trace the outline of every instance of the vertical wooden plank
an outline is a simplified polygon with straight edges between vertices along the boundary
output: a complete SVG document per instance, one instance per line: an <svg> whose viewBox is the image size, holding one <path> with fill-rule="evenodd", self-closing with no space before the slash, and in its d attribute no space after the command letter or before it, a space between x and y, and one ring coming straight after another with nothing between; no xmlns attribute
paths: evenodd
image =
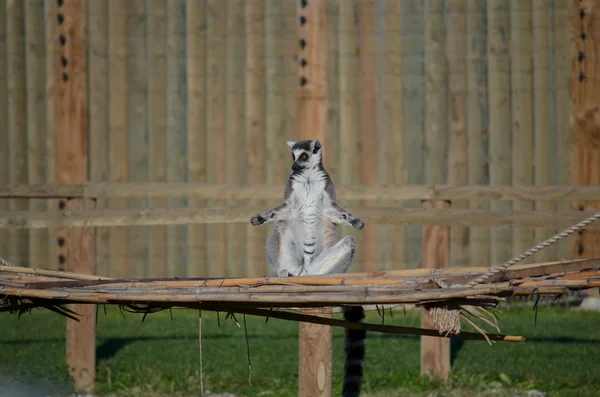
<svg viewBox="0 0 600 397"><path fill-rule="evenodd" d="M57 26L61 45L55 59L62 64L53 78L59 79L56 90L59 112L55 120L57 124L54 137L56 152L55 161L56 182L67 184L84 183L88 177L88 146L87 71L87 35L86 2L63 2L54 18L64 21ZM81 322L67 321L67 363L77 389L93 392L95 387L96 305L75 304L70 306L72 310L82 315ZM69 271L91 274L95 273L95 257L94 248L95 236L93 228L81 228L61 229L59 236L66 239L66 266ZM68 211L95 207L92 200L76 199L60 204Z"/></svg>
<svg viewBox="0 0 600 397"><path fill-rule="evenodd" d="M552 170L553 156L552 149L553 143L551 139L553 123L551 119L553 115L552 108L552 75L553 51L550 40L552 35L551 26L551 0L537 0L533 3L533 50L535 54L533 58L534 76L534 123L535 185L552 185ZM556 246L551 245L535 255L535 261L541 262L555 260ZM556 231L552 229L537 228L535 232L535 241L540 242L552 236ZM547 201L538 201L535 206L536 210L549 211L554 209L554 203Z"/></svg>
<svg viewBox="0 0 600 397"><path fill-rule="evenodd" d="M488 148L488 102L486 45L487 41L486 22L486 0L467 0L467 40L468 50L467 73L467 127L468 149L468 184L488 184L487 152ZM473 266L490 266L490 232L489 228L474 227L470 228L469 241L470 261ZM488 209L490 204L486 201L471 200L468 206L473 209Z"/></svg>
<svg viewBox="0 0 600 397"><path fill-rule="evenodd" d="M147 83L148 96L147 100L148 136L148 179L153 182L167 182L167 161L168 155L167 134L167 3L162 0L147 0L146 4L147 10L146 39L148 55L147 66L148 79ZM168 277L167 249L168 237L167 226L160 225L148 227L148 277ZM148 205L153 208L168 208L168 200L161 198L151 198ZM191 153L193 148L188 142L188 147ZM191 114L201 113L201 109L199 109ZM197 156L202 159L204 155ZM193 18L190 14L188 18Z"/></svg>
<svg viewBox="0 0 600 397"><path fill-rule="evenodd" d="M207 131L206 98L206 27L206 3L195 0L187 0L186 7L187 90L188 109L187 114L187 142L188 152L187 162L188 182L205 182L207 165L205 144ZM205 276L208 274L205 250L206 246L205 225L188 225L188 276L193 277ZM207 204L204 200L189 199L188 205L192 208L201 208ZM157 0L157 3L165 4L162 0Z"/></svg>
<svg viewBox="0 0 600 397"><path fill-rule="evenodd" d="M425 336L421 336L421 374L427 374L446 379L450 371L450 339ZM430 269L447 266L449 262L450 238L450 226L423 226L423 266ZM421 314L421 328L436 329L433 319L427 311L423 310ZM423 204L425 209L441 209L450 207L449 203L445 201L427 201Z"/></svg>
<svg viewBox="0 0 600 397"><path fill-rule="evenodd" d="M226 122L226 181L231 184L242 185L246 183L247 178L246 171L246 150L245 89L245 7L244 2L229 0L227 6L227 44L226 109L227 113ZM247 225L240 224L236 225L227 225L227 236L228 246L226 276L240 276L246 273L246 233ZM268 158L276 158L282 152L284 147L270 149ZM245 203L230 200L228 205L242 205ZM264 242L256 241L258 245L257 249L264 249Z"/></svg>
<svg viewBox="0 0 600 397"><path fill-rule="evenodd" d="M424 168L424 134L425 101L424 48L424 35L423 28L425 24L424 15L424 2L417 0L406 0L403 15L404 26L403 31L404 42L403 84L404 106L404 114L412 116L404 118L405 141L403 154L405 158L405 163L411 165L407 169L406 184L420 184L425 183ZM405 255L406 265L412 268L421 266L421 243L422 239L420 226L406 226L405 231ZM422 206L420 201L408 201L404 204L408 207Z"/></svg>
<svg viewBox="0 0 600 397"><path fill-rule="evenodd" d="M577 185L600 185L600 152L598 148L600 144L600 91L598 87L598 77L600 73L599 39L600 33L600 0L573 0L570 12L572 22L576 35L574 41L575 49L572 53L571 88L572 108L571 136L572 142L570 153L571 163L571 183ZM574 257L579 258L600 257L600 233L596 231L585 230L577 234L574 243ZM573 203L576 209L590 211L600 211L600 202L595 201Z"/></svg>
<svg viewBox="0 0 600 397"><path fill-rule="evenodd" d="M283 23L285 27L283 35L284 44L283 65L283 70L285 81L284 88L285 102L285 107L284 111L285 117L285 125L284 123L286 141L295 139L298 130L297 115L298 110L297 103L297 94L299 87L297 77L298 71L297 48L298 48L296 23L297 23L297 1L286 1L281 3ZM287 162L286 179L291 171L291 164Z"/></svg>
<svg viewBox="0 0 600 397"><path fill-rule="evenodd" d="M377 54L376 47L378 38L377 25L378 14L376 0L359 0L358 5L359 52L360 78L360 143L358 155L360 159L360 184L377 184L379 164L377 154L379 149L377 107ZM380 270L380 246L377 242L379 226L373 225L363 230L361 244L363 258L362 263L364 271L370 272ZM362 206L375 206L377 201L362 201Z"/></svg>
<svg viewBox="0 0 600 397"><path fill-rule="evenodd" d="M405 184L407 171L405 158L402 154L404 149L406 132L403 125L405 118L404 109L405 105L403 96L404 80L404 73L403 60L404 56L403 27L402 15L403 9L401 2L387 0L383 6L383 36L385 40L385 48L384 65L385 70L384 101L387 132L384 151L385 157L385 166L387 170L387 183L395 185ZM387 225L386 240L382 239L382 243L387 245L387 251L386 270L399 269L403 268L405 264L405 226ZM394 201L387 204L396 207L402 207L406 204L402 201Z"/></svg>
<svg viewBox="0 0 600 397"><path fill-rule="evenodd" d="M172 182L182 182L186 181L187 161L187 151L186 147L187 141L185 124L186 120L186 76L185 35L185 0L177 0L167 2L167 90L167 145L168 149L167 172L167 181ZM185 277L188 273L186 264L187 248L187 225L168 225L168 267L170 276ZM168 203L170 208L181 208L187 206L187 200L183 198L171 198Z"/></svg>
<svg viewBox="0 0 600 397"><path fill-rule="evenodd" d="M48 183L55 183L55 161L56 153L54 141L58 124L57 120L59 105L57 98L57 91L60 81L56 76L58 76L58 69L62 66L57 58L60 44L58 29L58 22L57 18L58 10L58 2L45 1L44 5L45 13L45 32L46 62L45 66L46 74L46 131L45 143L47 152L46 175ZM59 264L59 252L62 248L57 245L58 230L55 228L48 228L49 246L48 245L49 256L48 268L55 270L65 265ZM47 205L48 209L55 210L57 206L56 200L48 200Z"/></svg>
<svg viewBox="0 0 600 397"><path fill-rule="evenodd" d="M511 122L512 144L512 185L533 185L534 161L533 112L533 70L532 41L532 2L528 0L511 3L510 16L511 24L510 35L511 57ZM525 251L534 245L534 228L514 228L512 244L513 244L512 255L517 255ZM513 206L514 210L533 210L533 205L532 201L514 201ZM535 69L537 75L539 70Z"/></svg>
<svg viewBox="0 0 600 397"><path fill-rule="evenodd" d="M293 30L293 26L286 26L285 19L285 4L276 0L267 0L265 15L265 52L266 90L266 147L268 151L266 173L266 184L285 184L291 171L289 149L286 144L285 115L285 85L286 81L284 60L286 43L285 38L286 30ZM279 200L274 200L269 205L277 205Z"/></svg>
<svg viewBox="0 0 600 397"><path fill-rule="evenodd" d="M327 151L327 83L326 79L327 69L327 4L326 0L315 0L307 3L298 1L297 15L298 53L298 81L299 85L297 94L298 118L298 129L295 140L312 139L319 140ZM299 323L299 376L298 380L300 397L330 397L332 393L332 381L331 377L332 369L332 327L306 323ZM327 308L309 310L310 313L327 317L332 315L331 309ZM325 151L323 160L326 168L328 162Z"/></svg>
<svg viewBox="0 0 600 397"><path fill-rule="evenodd" d="M425 84L425 115L424 119L425 127L425 182L429 184L441 184L446 182L447 130L447 102L446 98L447 92L446 84L447 68L444 52L445 24L443 12L443 2L425 2L425 73L426 77Z"/></svg>
<svg viewBox="0 0 600 397"><path fill-rule="evenodd" d="M109 85L108 76L109 61L108 44L108 1L88 1L87 13L88 23L88 67L89 89L89 126L90 146L95 149L90 151L90 180L100 182L108 181L110 176L109 163L109 116L108 89ZM97 266L96 273L101 276L108 276L110 272L109 240L110 236L110 229L105 227L96 229L96 245L95 249ZM108 200L99 198L96 202L96 209L108 208Z"/></svg>
<svg viewBox="0 0 600 397"><path fill-rule="evenodd" d="M448 18L447 37L448 70L449 100L448 108L450 115L449 147L448 164L448 183L452 185L468 185L468 160L467 117L466 99L467 95L467 58L466 19L467 3L462 0L448 0L447 5ZM467 266L469 262L468 248L469 230L464 227L452 227L450 234L451 244L449 262L451 266ZM456 200L452 202L452 208L467 208L467 201Z"/></svg>
<svg viewBox="0 0 600 397"><path fill-rule="evenodd" d="M571 41L574 35L569 17L570 2L559 0L554 0L554 59L556 70L555 84L556 102L554 111L556 116L555 163L555 183L559 185L569 185L569 161L570 131L569 120L571 113L570 82L571 64ZM558 241L556 259L571 259L574 236ZM557 211L569 211L572 204L566 201L557 202Z"/></svg>
<svg viewBox="0 0 600 397"><path fill-rule="evenodd" d="M488 26L488 48L487 55L489 75L488 79L489 89L489 168L491 185L506 185L511 183L510 145L511 141L509 132L510 109L509 92L510 88L508 54L508 38L505 33L509 26L509 17L508 3L502 0L489 0L487 4ZM507 228L492 228L491 233L491 259L492 265L498 265L509 259L512 253L511 246L511 230ZM491 202L491 208L497 210L502 209L506 210L511 208L511 202Z"/></svg>
<svg viewBox="0 0 600 397"><path fill-rule="evenodd" d="M207 131L206 143L207 175L207 182L214 183L225 183L225 142L226 114L225 110L226 102L226 68L225 64L226 56L226 2L219 0L209 0L207 4L207 44L206 49L207 71ZM217 277L224 274L224 269L227 249L226 232L226 225L206 225L206 248L208 277ZM223 201L210 200L208 206L225 205Z"/></svg>
<svg viewBox="0 0 600 397"><path fill-rule="evenodd" d="M28 176L27 119L25 32L25 17L24 2L13 1L8 2L7 17L8 55L7 59L8 69L8 83L6 92L8 96L8 115L9 149L8 153L11 184L26 184ZM29 230L10 230L10 245L7 256L9 261L17 266L29 266ZM10 211L26 210L30 207L27 199L10 199L9 204Z"/></svg>
<svg viewBox="0 0 600 397"><path fill-rule="evenodd" d="M327 170L334 182L339 181L340 169L340 131L339 127L340 123L340 116L339 75L340 71L339 66L339 38L340 0L329 0L326 5L327 21L327 71L326 73L328 106L327 113L327 136L328 148L323 149L328 159L327 164ZM288 164L286 171L290 168Z"/></svg>
<svg viewBox="0 0 600 397"><path fill-rule="evenodd" d="M146 4L144 0L129 0L127 4L128 21L126 34L127 38L129 97L128 115L129 125L129 181L134 182L148 182L148 134L147 111L148 94L147 61L146 20ZM130 227L129 247L131 276L136 277L147 277L148 251L148 228L144 226ZM130 208L147 208L147 199L132 198L128 202Z"/></svg>
<svg viewBox="0 0 600 397"><path fill-rule="evenodd" d="M7 123L0 123L0 185L6 185L10 182L9 173L9 132ZM7 39L8 39L7 32L8 25L7 16L7 8L8 0L0 0L0 59L6 60L8 56ZM0 94L0 120L8 120L8 97L7 93L8 75L7 62L0 62L0 87L3 91ZM9 238L10 233L9 230L0 230L0 256L4 257L8 260L10 243ZM9 207L9 200L0 200L0 211L7 211Z"/></svg>
<svg viewBox="0 0 600 397"><path fill-rule="evenodd" d="M338 179L333 182L339 184L359 184L360 168L358 152L360 143L360 91L358 73L358 59L356 49L358 45L358 38L355 9L353 2L340 0L338 22L339 73L337 77L339 89L339 129L340 133L339 140L340 147ZM359 247L365 229L359 231L343 224L338 230L338 236L352 235ZM349 272L357 271L362 268L362 248L355 251L354 259Z"/></svg>
<svg viewBox="0 0 600 397"><path fill-rule="evenodd" d="M266 154L265 147L266 143L265 130L266 117L265 110L265 50L264 46L265 20L264 2L256 1L245 2L246 57L246 136L248 160L247 184L262 184L266 182ZM265 244L267 236L265 228L254 228L249 223L246 227L247 239L247 259L250 265L249 276L255 276L267 274L268 270L266 260ZM248 204L259 204L255 201L251 200Z"/></svg>
<svg viewBox="0 0 600 397"><path fill-rule="evenodd" d="M45 142L46 134L46 110L45 83L46 79L45 58L45 35L44 28L45 18L43 0L25 2L26 68L26 114L35 116L27 118L27 183L32 184L46 183L46 170L47 154ZM48 229L29 230L29 266L47 268L48 256ZM46 210L48 201L40 199L29 199L28 203L31 210Z"/></svg>
<svg viewBox="0 0 600 397"><path fill-rule="evenodd" d="M125 182L129 180L128 158L129 148L128 98L129 92L127 73L128 63L126 34L127 16L127 0L109 0L109 25L108 29L109 51L109 132L109 156L110 178L111 182ZM112 227L110 231L110 276L118 278L124 278L131 275L129 263L129 247L130 227ZM127 208L127 199L116 198L110 200L110 208L115 209Z"/></svg>

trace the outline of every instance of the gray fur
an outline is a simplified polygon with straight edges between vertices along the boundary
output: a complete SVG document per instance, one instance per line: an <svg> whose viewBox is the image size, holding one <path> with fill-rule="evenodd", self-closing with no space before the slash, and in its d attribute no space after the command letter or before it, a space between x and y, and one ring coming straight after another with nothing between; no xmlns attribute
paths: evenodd
<svg viewBox="0 0 600 397"><path fill-rule="evenodd" d="M336 242L336 228L340 223L360 229L364 227L363 222L337 203L335 185L322 165L322 149L319 141L307 140L287 143L292 150L294 161L291 174L284 189L283 203L251 218L251 224L256 226L268 223L275 223L275 227L267 240L267 259L275 273L280 277L296 276L310 274L345 273L349 267L355 253L355 242L353 237L347 236Z"/></svg>

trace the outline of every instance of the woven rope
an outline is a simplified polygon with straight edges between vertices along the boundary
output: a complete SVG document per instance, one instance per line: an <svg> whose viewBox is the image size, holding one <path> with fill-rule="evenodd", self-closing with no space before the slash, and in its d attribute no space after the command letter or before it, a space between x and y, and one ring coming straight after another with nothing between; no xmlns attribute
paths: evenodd
<svg viewBox="0 0 600 397"><path fill-rule="evenodd" d="M582 229L596 220L600 219L600 212L597 213L544 241L531 248L525 252L509 260L499 267L493 269L483 274L466 284L467 287L471 287L477 284L483 283L488 278L500 272L534 254L550 245L555 243L560 240L567 237L577 231Z"/></svg>

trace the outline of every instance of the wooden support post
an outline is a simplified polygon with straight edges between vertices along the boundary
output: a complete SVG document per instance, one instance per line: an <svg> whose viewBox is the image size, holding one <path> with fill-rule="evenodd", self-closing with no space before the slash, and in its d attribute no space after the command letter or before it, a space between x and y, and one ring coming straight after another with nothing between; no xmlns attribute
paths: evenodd
<svg viewBox="0 0 600 397"><path fill-rule="evenodd" d="M600 144L600 92L597 79L600 72L600 61L596 52L597 36L600 32L599 24L600 0L591 1L574 0L572 4L571 15L576 34L574 42L576 49L572 53L575 59L572 63L571 97L573 101L571 131L571 183L577 185L600 185L600 152L597 148ZM600 232L585 230L578 233L574 242L574 257L579 258L600 257ZM600 211L600 202L587 201L574 203L575 209L583 211Z"/></svg>
<svg viewBox="0 0 600 397"><path fill-rule="evenodd" d="M307 2L298 0L298 55L299 85L297 101L298 111L298 126L296 140L315 139L320 141L323 145L325 166L327 166L327 123L326 46L327 38L326 15L327 0L314 0ZM332 397L332 359L332 331L330 326L326 326L306 323L299 323L299 397ZM330 317L332 313L330 308L302 310L304 313Z"/></svg>
<svg viewBox="0 0 600 397"><path fill-rule="evenodd" d="M570 179L572 184L579 185L600 185L600 152L597 148L600 144L600 91L597 78L600 72L600 64L597 52L597 37L600 32L598 27L600 6L600 0L587 1L574 0L571 9L571 16L576 34L574 42L576 49L572 53L575 58L572 63L571 97L573 102L571 117L571 167ZM578 232L574 240L574 258L580 258L600 257L600 232L588 230ZM600 201L574 202L575 209L583 211L600 211ZM598 297L598 290L589 290L588 295Z"/></svg>
<svg viewBox="0 0 600 397"><path fill-rule="evenodd" d="M450 339L425 336L421 336L421 374L427 374L446 379L450 371ZM434 268L446 266L449 262L450 240L450 228L447 226L437 226L423 226L423 242L422 259L424 268ZM451 207L448 201L427 201L423 204L425 209L441 209ZM432 317L424 310L421 316L421 325L423 328L436 329Z"/></svg>
<svg viewBox="0 0 600 397"><path fill-rule="evenodd" d="M56 89L52 100L56 101L58 113L53 119L56 124L54 129L55 171L56 182L67 184L83 183L87 180L88 150L87 108L86 15L86 2L82 0L66 0L57 8L58 15L51 16L59 21L57 39L59 43L56 61L59 65L56 69ZM82 316L80 323L67 319L67 363L77 389L89 392L94 391L95 373L96 305L74 304L69 307ZM63 228L57 232L59 265L69 271L84 273L95 273L95 239L93 229L88 227L67 229ZM58 208L65 210L93 209L94 205L90 200L78 199L71 200L63 199L58 201Z"/></svg>

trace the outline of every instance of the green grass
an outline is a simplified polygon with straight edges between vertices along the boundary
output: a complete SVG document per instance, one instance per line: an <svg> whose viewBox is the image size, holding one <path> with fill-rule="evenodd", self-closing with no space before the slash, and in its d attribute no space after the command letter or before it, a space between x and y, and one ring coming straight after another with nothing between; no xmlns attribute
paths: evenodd
<svg viewBox="0 0 600 397"><path fill-rule="evenodd" d="M503 386L520 389L535 388L559 396L600 396L600 379L597 362L600 352L600 314L555 308L540 310L534 326L534 313L529 309L513 309L499 313L502 332L527 336L526 344L499 343L489 346L486 342L474 341L456 345L452 376L448 387L419 376L419 338L370 333L367 342L367 356L365 366L364 391L370 396L425 395L432 390L442 395L474 395L470 392ZM156 396L199 395L198 313L190 311L173 311L173 320L168 312L149 315L142 324L142 315L123 314L113 307L105 315L101 306L98 314L97 373L99 394L123 396ZM284 397L297 395L298 344L296 323L272 319L265 325L264 319L247 316L247 323L252 370L252 387L248 383L248 366L243 317L238 315L239 327L222 313L219 327L215 313L203 312L203 355L204 387L212 392L229 392L249 397L268 396ZM16 315L0 314L0 373L19 379L34 379L60 385L67 381L64 338L65 319L53 313L37 310L18 319ZM334 395L339 395L343 362L343 329L334 328L333 363ZM393 319L386 315L386 324L419 326L418 313L396 311ZM374 311L368 314L368 322L382 321Z"/></svg>

